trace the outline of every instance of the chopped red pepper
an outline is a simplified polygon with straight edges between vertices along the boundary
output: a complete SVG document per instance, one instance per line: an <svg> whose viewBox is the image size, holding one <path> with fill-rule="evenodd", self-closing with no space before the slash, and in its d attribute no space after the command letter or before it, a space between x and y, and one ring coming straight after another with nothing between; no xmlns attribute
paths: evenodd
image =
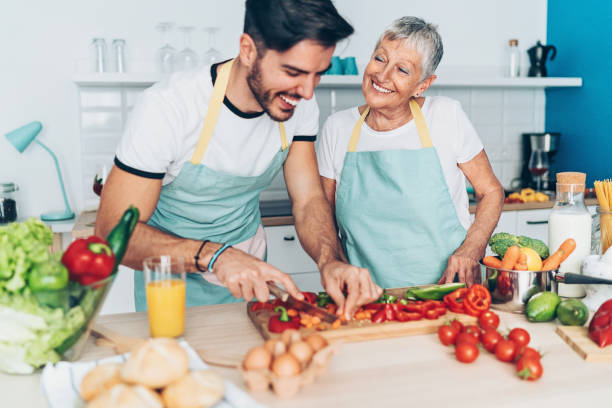
<svg viewBox="0 0 612 408"><path fill-rule="evenodd" d="M599 347L605 347L612 344L612 299L602 304L594 315L589 325L589 337L599 345Z"/></svg>
<svg viewBox="0 0 612 408"><path fill-rule="evenodd" d="M73 241L64 253L61 259L62 264L68 269L71 280L77 281L83 285L87 285L103 279L107 277L112 273L114 268L115 256L111 250L107 242L96 236L91 236L85 239L81 238Z"/></svg>
<svg viewBox="0 0 612 408"><path fill-rule="evenodd" d="M491 303L491 296L488 290L483 286L479 284L473 284L468 290L465 296L463 304L467 314L474 316L478 316L484 311L488 310Z"/></svg>
<svg viewBox="0 0 612 408"><path fill-rule="evenodd" d="M374 323L381 323L385 321L386 321L386 315L384 309L381 309L372 315L371 320Z"/></svg>
<svg viewBox="0 0 612 408"><path fill-rule="evenodd" d="M302 293L304 296L305 301L306 301L309 303L314 305L317 304L317 300L318 296L316 293L310 292L302 292Z"/></svg>
<svg viewBox="0 0 612 408"><path fill-rule="evenodd" d="M423 318L423 314L418 312L411 312L402 310L398 310L398 312L396 312L396 319L401 322L412 321L420 320Z"/></svg>
<svg viewBox="0 0 612 408"><path fill-rule="evenodd" d="M287 309L281 306L277 306L274 310L281 314L273 316L269 319L268 326L269 331L275 333L280 333L288 329L293 329L298 330L300 326L300 321L299 316L294 316L292 317L287 314Z"/></svg>
<svg viewBox="0 0 612 408"><path fill-rule="evenodd" d="M256 312L254 311L263 310L274 310L275 306L271 303L267 302L254 302L251 306L251 311Z"/></svg>

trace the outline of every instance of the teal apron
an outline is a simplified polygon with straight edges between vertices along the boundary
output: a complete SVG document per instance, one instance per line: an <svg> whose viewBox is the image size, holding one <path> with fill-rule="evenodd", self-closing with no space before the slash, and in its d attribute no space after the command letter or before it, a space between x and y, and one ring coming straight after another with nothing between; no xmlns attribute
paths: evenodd
<svg viewBox="0 0 612 408"><path fill-rule="evenodd" d="M437 283L446 268L448 257L464 242L466 231L459 221L454 204L451 198L436 151L432 144L423 114L416 101L410 100L410 107L423 149L411 150L356 151L362 125L369 111L368 106L353 129L336 194L336 216L343 248L351 264L368 269L377 285L385 288Z"/></svg>
<svg viewBox="0 0 612 408"><path fill-rule="evenodd" d="M259 209L259 195L271 182L281 168L287 156L288 146L285 129L283 123L279 123L281 138L281 149L275 156L265 171L260 176L239 176L215 171L201 164L213 132L223 101L233 60L220 67L206 115L200 137L190 161L184 165L176 178L170 183L162 187L159 200L148 224L160 230L179 237L196 240L207 240L235 245L254 236L261 223L261 215ZM236 302L243 300L234 298L226 287L213 284L204 279L200 273L187 273L186 307L223 303ZM135 303L137 311L146 310L146 301L143 271L134 271L134 281Z"/></svg>

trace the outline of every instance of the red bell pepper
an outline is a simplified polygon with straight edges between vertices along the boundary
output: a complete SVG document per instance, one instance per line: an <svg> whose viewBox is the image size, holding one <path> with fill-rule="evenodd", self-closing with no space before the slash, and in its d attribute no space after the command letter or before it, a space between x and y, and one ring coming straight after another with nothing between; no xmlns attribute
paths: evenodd
<svg viewBox="0 0 612 408"><path fill-rule="evenodd" d="M251 306L251 311L256 312L254 311L263 310L274 310L275 306L271 303L267 302L261 302L255 301Z"/></svg>
<svg viewBox="0 0 612 408"><path fill-rule="evenodd" d="M474 284L468 289L463 302L463 305L467 314L478 317L481 313L489 309L491 302L491 296L489 291L483 286L479 284Z"/></svg>
<svg viewBox="0 0 612 408"><path fill-rule="evenodd" d="M304 296L304 300L313 305L316 305L318 296L316 293L310 292L302 292L302 293Z"/></svg>
<svg viewBox="0 0 612 408"><path fill-rule="evenodd" d="M276 312L280 312L280 314L270 317L268 324L268 328L270 332L276 333L280 333L288 329L293 329L298 330L300 327L300 320L298 316L289 316L285 307L278 306L273 310Z"/></svg>
<svg viewBox="0 0 612 408"><path fill-rule="evenodd" d="M589 337L602 348L612 344L612 299L603 303L593 317L589 325Z"/></svg>
<svg viewBox="0 0 612 408"><path fill-rule="evenodd" d="M396 314L396 319L401 322L412 321L420 320L423 318L423 314L419 312L411 312L403 310L399 310Z"/></svg>
<svg viewBox="0 0 612 408"><path fill-rule="evenodd" d="M103 279L107 277L112 273L114 268L115 256L106 241L96 236L92 236L86 239L78 239L71 243L63 255L61 259L62 264L68 269L71 280L77 281L83 285L87 285Z"/></svg>

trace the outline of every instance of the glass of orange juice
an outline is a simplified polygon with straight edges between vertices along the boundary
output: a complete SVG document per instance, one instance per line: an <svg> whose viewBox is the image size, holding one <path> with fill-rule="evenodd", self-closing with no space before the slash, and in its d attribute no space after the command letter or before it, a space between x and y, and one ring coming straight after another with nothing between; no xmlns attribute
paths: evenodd
<svg viewBox="0 0 612 408"><path fill-rule="evenodd" d="M143 269L145 278L146 296L151 337L177 337L183 335L185 324L186 284L185 262L183 257L172 257L168 255L147 257L143 262Z"/></svg>

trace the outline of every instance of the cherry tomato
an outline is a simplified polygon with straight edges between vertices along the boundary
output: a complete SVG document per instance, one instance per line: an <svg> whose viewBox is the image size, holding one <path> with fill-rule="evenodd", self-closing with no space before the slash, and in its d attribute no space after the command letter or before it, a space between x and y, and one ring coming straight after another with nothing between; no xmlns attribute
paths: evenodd
<svg viewBox="0 0 612 408"><path fill-rule="evenodd" d="M541 354L536 350L530 347L520 346L517 351L516 354L516 360L518 360L524 357L528 357L537 359L541 359Z"/></svg>
<svg viewBox="0 0 612 408"><path fill-rule="evenodd" d="M517 349L517 344L510 340L500 339L495 348L495 354L498 360L505 362L512 362L516 353Z"/></svg>
<svg viewBox="0 0 612 408"><path fill-rule="evenodd" d="M482 312L478 319L478 323L480 327L484 330L488 328L497 329L499 325L500 321L499 316L494 312L490 310Z"/></svg>
<svg viewBox="0 0 612 408"><path fill-rule="evenodd" d="M464 327L463 332L468 334L474 337L477 341L477 344L480 340L481 335L482 331L478 326L474 325L468 325Z"/></svg>
<svg viewBox="0 0 612 408"><path fill-rule="evenodd" d="M440 341L443 345L447 346L451 344L454 344L459 333L450 325L441 325L438 330L438 336Z"/></svg>
<svg viewBox="0 0 612 408"><path fill-rule="evenodd" d="M466 333L460 333L457 337L455 343L456 344L464 343L465 342L473 344L477 346L478 345L478 341L473 335Z"/></svg>
<svg viewBox="0 0 612 408"><path fill-rule="evenodd" d="M476 360L479 354L479 351L477 345L467 342L463 342L456 345L455 354L458 361L465 363L470 363Z"/></svg>
<svg viewBox="0 0 612 408"><path fill-rule="evenodd" d="M459 320L455 319L450 322L451 326L455 328L458 332L459 333L463 332L464 326Z"/></svg>
<svg viewBox="0 0 612 408"><path fill-rule="evenodd" d="M530 381L534 381L538 379L542 376L543 372L543 368L539 359L531 357L523 357L517 362L516 367L517 374L521 379Z"/></svg>
<svg viewBox="0 0 612 408"><path fill-rule="evenodd" d="M513 328L508 335L508 339L511 340L520 346L526 346L528 345L530 340L530 336L528 332L524 329L520 328Z"/></svg>
<svg viewBox="0 0 612 408"><path fill-rule="evenodd" d="M481 341L485 349L489 352L493 353L499 341L503 339L502 335L494 329L487 329L481 336Z"/></svg>

